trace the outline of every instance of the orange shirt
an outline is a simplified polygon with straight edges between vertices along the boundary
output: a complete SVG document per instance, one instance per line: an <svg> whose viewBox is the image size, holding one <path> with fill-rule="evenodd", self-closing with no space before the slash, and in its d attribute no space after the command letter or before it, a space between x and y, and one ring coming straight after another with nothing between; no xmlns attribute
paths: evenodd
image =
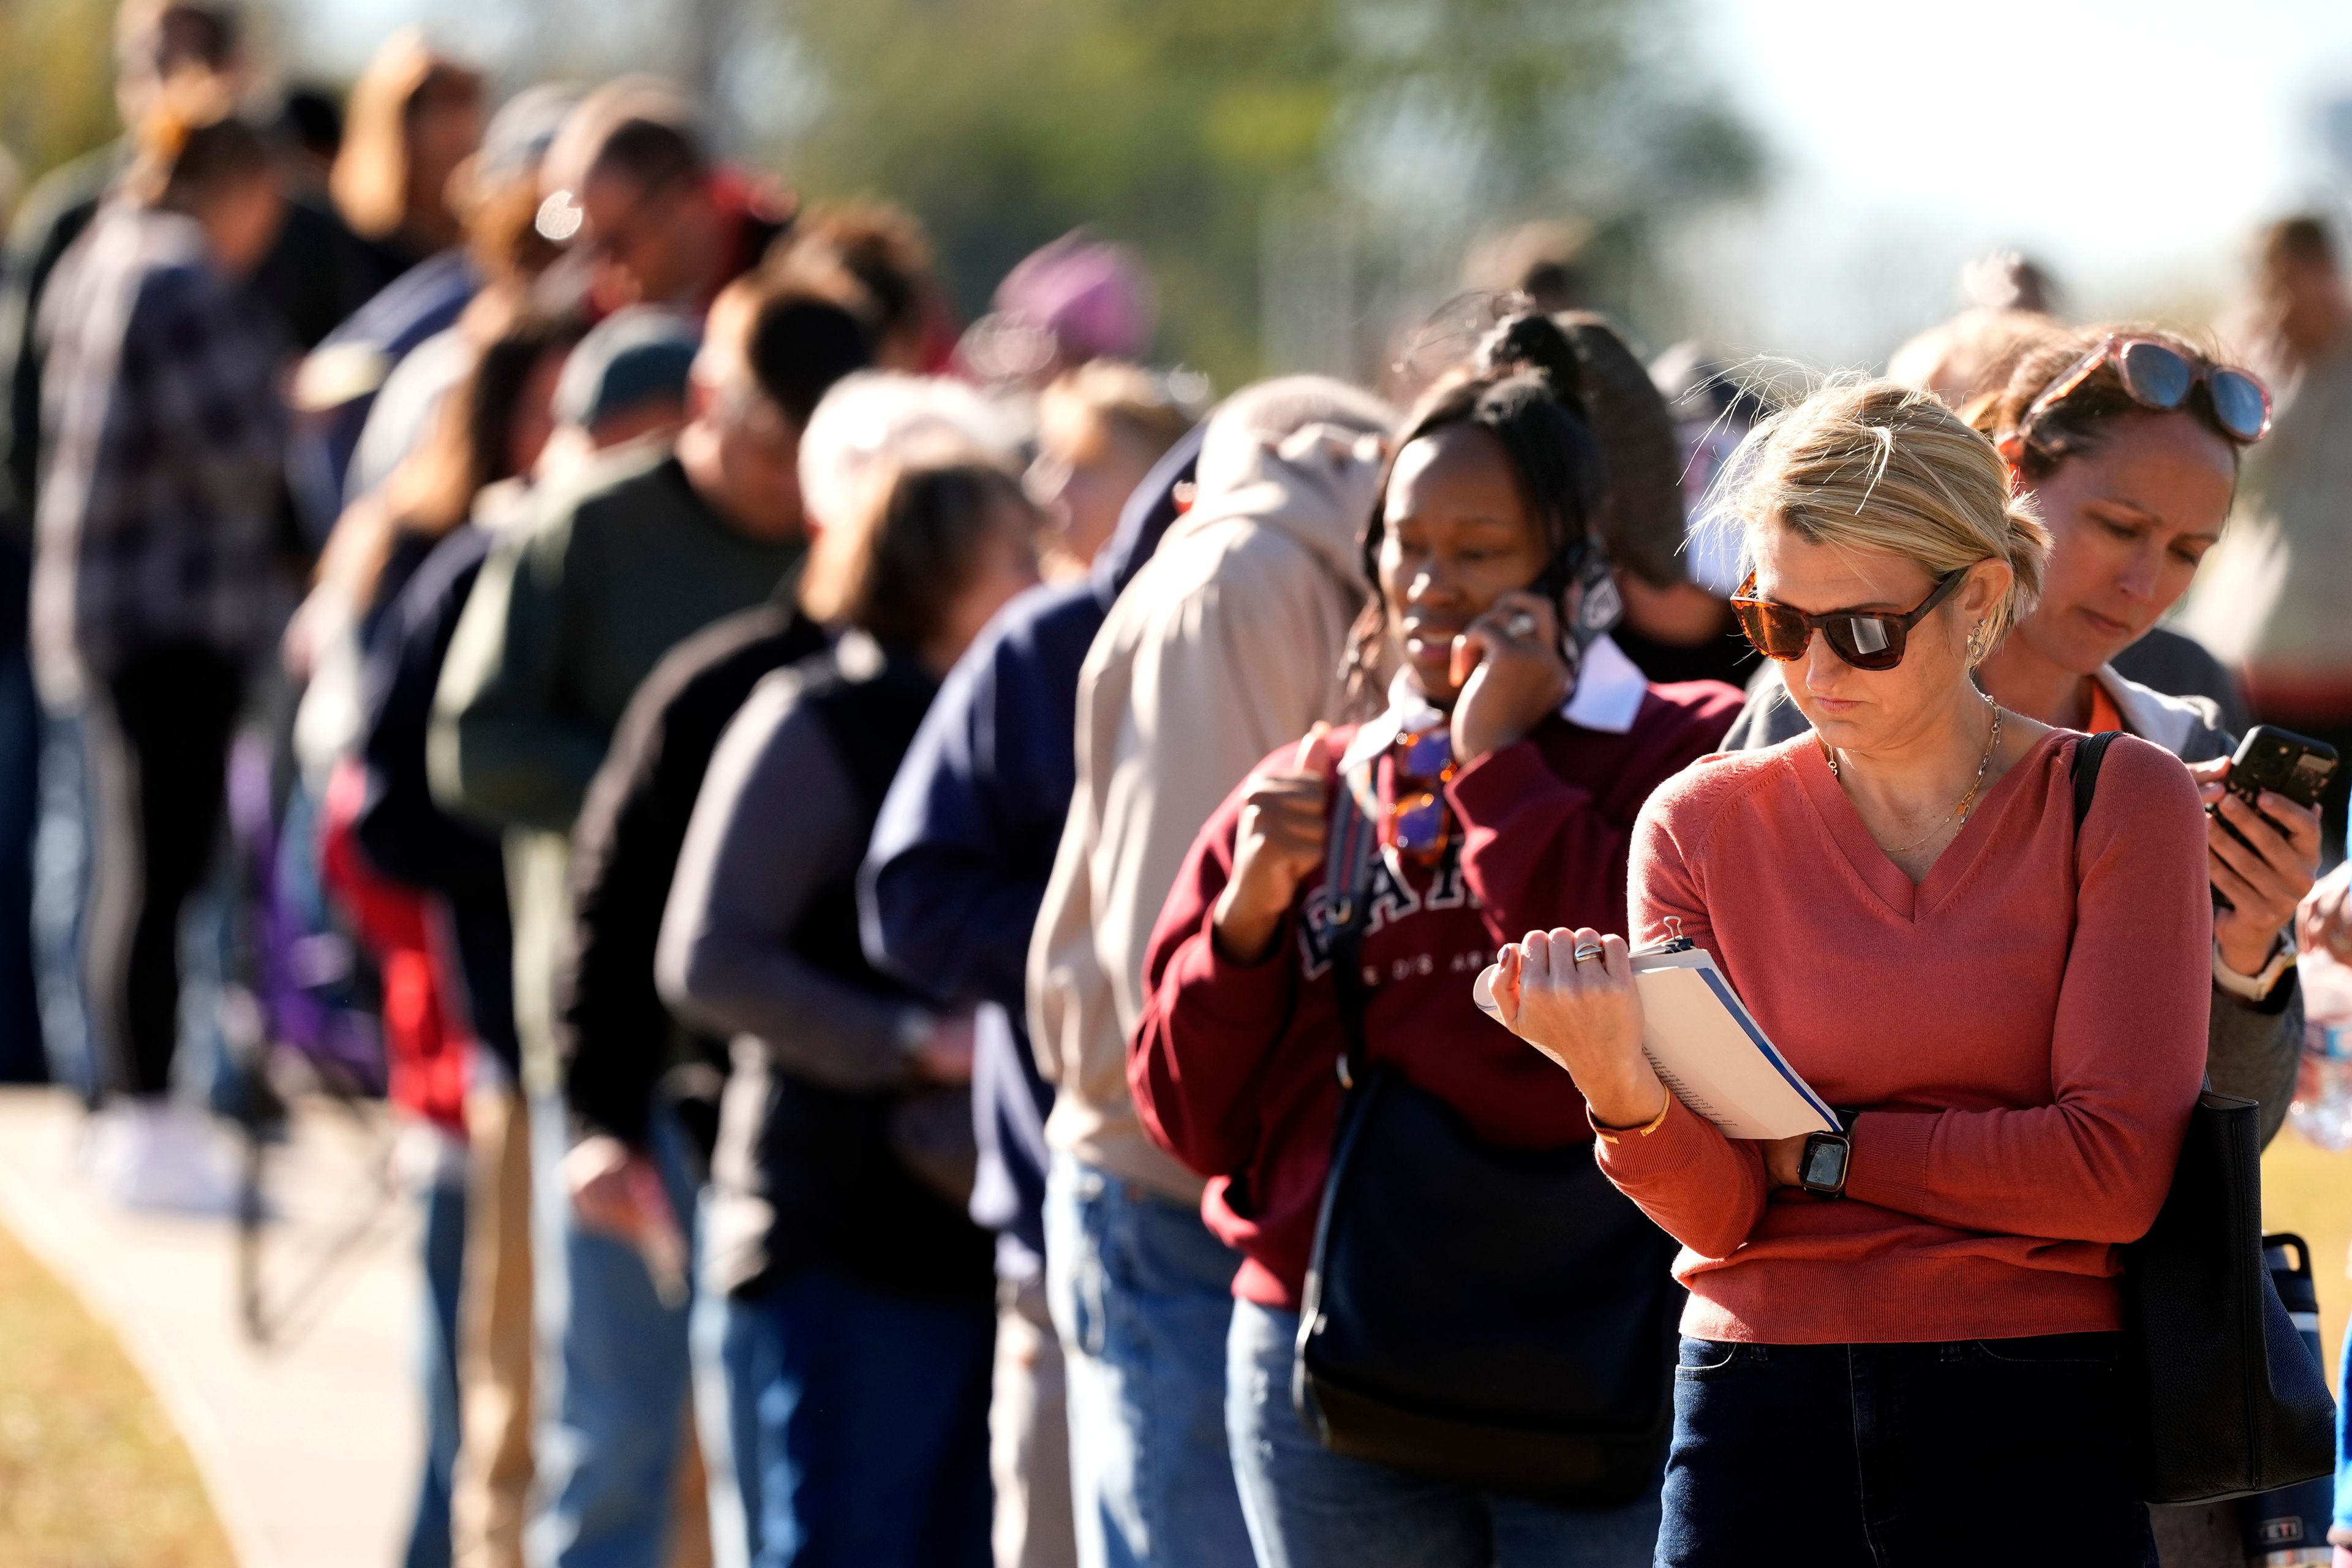
<svg viewBox="0 0 2352 1568"><path fill-rule="evenodd" d="M2085 732L2094 734L2113 731L2124 731L2127 728L2119 710L2103 683L2095 678L2091 682L2091 703Z"/></svg>
<svg viewBox="0 0 2352 1568"><path fill-rule="evenodd" d="M1845 1196L1768 1188L1758 1144L1733 1141L1676 1101L1653 1136L1619 1134L1595 1146L1610 1177L1685 1247L1675 1270L1692 1292L1684 1331L1709 1339L1784 1343L1953 1341L2118 1329L2117 1246L2143 1235L2162 1203L2205 1064L2210 939L2204 821L2190 775L2168 752L2128 736L2113 743L2078 844L2073 821L2070 757L2080 735L2049 734L1996 783L1952 843L1916 886L1876 846L1809 734L1770 749L1706 758L1654 795L1634 828L1629 879L1634 940L1662 939L1668 916L1715 959L1785 1058L1831 1106L1861 1108Z"/></svg>

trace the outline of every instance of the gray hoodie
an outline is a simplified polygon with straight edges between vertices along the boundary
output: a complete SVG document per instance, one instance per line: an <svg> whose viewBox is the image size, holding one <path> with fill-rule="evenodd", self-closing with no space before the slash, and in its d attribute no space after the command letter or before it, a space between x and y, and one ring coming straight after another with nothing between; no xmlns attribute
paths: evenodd
<svg viewBox="0 0 2352 1568"><path fill-rule="evenodd" d="M1186 1205L1198 1202L1202 1182L1150 1142L1138 1124L1125 1079L1126 1039L1141 1008L1143 955L1169 889L1199 829L1253 766L1321 720L1336 720L1345 700L1339 668L1348 630L1369 592L1359 565L1359 537L1377 499L1386 410L1362 392L1328 382L1319 396L1293 397L1298 417L1289 429L1237 429L1224 408L1213 419L1202 453L1196 500L1113 606L1081 670L1076 718L1077 785L1030 949L1027 984L1032 1037L1042 1072L1057 1091L1046 1134L1050 1146ZM1317 393L1298 378L1237 395L1229 408L1278 389Z"/></svg>

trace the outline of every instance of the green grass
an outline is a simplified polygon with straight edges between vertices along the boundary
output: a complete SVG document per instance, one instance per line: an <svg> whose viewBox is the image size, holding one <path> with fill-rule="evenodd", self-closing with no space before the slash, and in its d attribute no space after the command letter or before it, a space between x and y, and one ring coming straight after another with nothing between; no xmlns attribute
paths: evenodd
<svg viewBox="0 0 2352 1568"><path fill-rule="evenodd" d="M4 1227L0 1227L0 1561L16 1568L235 1568L235 1557L214 1515L193 1460L158 1402L107 1331Z"/></svg>

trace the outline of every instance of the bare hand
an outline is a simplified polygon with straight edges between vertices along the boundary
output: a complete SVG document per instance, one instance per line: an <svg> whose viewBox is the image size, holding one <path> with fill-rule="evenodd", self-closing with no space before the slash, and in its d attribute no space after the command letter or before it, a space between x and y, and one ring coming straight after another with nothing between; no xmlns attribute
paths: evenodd
<svg viewBox="0 0 2352 1568"><path fill-rule="evenodd" d="M583 1226L634 1241L644 1233L650 1222L638 1203L639 1181L632 1167L651 1165L649 1161L621 1140L608 1135L595 1134L584 1138L565 1155L560 1170L576 1215Z"/></svg>
<svg viewBox="0 0 2352 1568"><path fill-rule="evenodd" d="M1455 756L1465 764L1518 741L1569 698L1575 674L1559 651L1557 608L1539 595L1522 591L1505 594L1454 640L1452 672L1460 691L1451 719Z"/></svg>
<svg viewBox="0 0 2352 1568"><path fill-rule="evenodd" d="M1298 744L1291 772L1261 773L1249 782L1237 829L1234 876L1215 905L1212 931L1221 952L1242 964L1261 963L1268 954L1301 884L1323 864L1330 766L1322 743L1329 727L1319 721Z"/></svg>
<svg viewBox="0 0 2352 1568"><path fill-rule="evenodd" d="M1624 939L1580 928L1535 931L1500 950L1494 992L1500 1016L1507 1026L1571 1075L1599 1124L1612 1128L1645 1126L1665 1107L1667 1092L1641 1048L1643 1012ZM1575 950L1598 944L1600 956L1576 962Z"/></svg>
<svg viewBox="0 0 2352 1568"><path fill-rule="evenodd" d="M938 1018L928 1040L913 1053L912 1062L918 1077L930 1083L951 1086L969 1084L972 1079L976 1042L974 1020L971 1014L953 1014Z"/></svg>
<svg viewBox="0 0 2352 1568"><path fill-rule="evenodd" d="M2341 963L2352 963L2352 862L2347 862L2317 883L2298 907L2297 939L2299 950L2307 952L2325 952Z"/></svg>
<svg viewBox="0 0 2352 1568"><path fill-rule="evenodd" d="M2231 765L2229 758L2191 765L2203 802L2218 805L2216 817L2209 821L2209 873L2212 885L2233 907L2215 910L2214 932L2223 963L2240 973L2253 974L2263 969L2305 895L2312 889L2319 865L2321 833L2318 813L2269 791L2262 795L2259 813L2222 786ZM2225 822L2244 837L2245 844L2231 835Z"/></svg>

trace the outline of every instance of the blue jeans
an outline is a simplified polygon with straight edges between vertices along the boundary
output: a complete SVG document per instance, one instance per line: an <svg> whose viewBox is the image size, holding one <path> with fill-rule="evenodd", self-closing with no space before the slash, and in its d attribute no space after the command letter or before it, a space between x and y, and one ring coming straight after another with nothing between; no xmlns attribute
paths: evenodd
<svg viewBox="0 0 2352 1568"><path fill-rule="evenodd" d="M733 1397L732 1389L747 1384L751 1374L748 1350L729 1334L729 1301L720 1292L698 1289L689 1313L689 1355L692 1402L708 1484L713 1568L750 1568L756 1546L756 1532L761 1504L758 1481L756 1412Z"/></svg>
<svg viewBox="0 0 2352 1568"><path fill-rule="evenodd" d="M1049 1175L1045 1207L1048 1302L1066 1355L1073 1495L1081 1568L1233 1568L1254 1561L1224 1436L1225 1342L1234 1308L1230 1286L1240 1259L1208 1231L1197 1213L1057 1152Z"/></svg>
<svg viewBox="0 0 2352 1568"><path fill-rule="evenodd" d="M403 1559L404 1568L446 1568L452 1560L451 1500L452 1474L460 1436L457 1373L457 1313L466 1231L466 1194L461 1172L452 1179L432 1181L419 1196L424 1220L422 1259L426 1295L420 1373L425 1415L426 1453L407 1546Z"/></svg>
<svg viewBox="0 0 2352 1568"><path fill-rule="evenodd" d="M26 648L20 643L0 653L0 1081L40 1082L48 1079L37 1011L30 924L33 899L33 850L39 803L39 766L43 722Z"/></svg>
<svg viewBox="0 0 2352 1568"><path fill-rule="evenodd" d="M82 925L90 873L92 827L81 718L69 713L47 715L43 726L39 766L38 818L34 839L31 934L42 1037L51 1081L71 1088L87 1104L95 1104L98 1097L98 1070L91 1046L81 956Z"/></svg>
<svg viewBox="0 0 2352 1568"><path fill-rule="evenodd" d="M1767 1346L1684 1339L1676 1378L1676 1415L1656 1563L1664 1565L1776 1562L1802 1542L1807 1563L1828 1568L1973 1568L1996 1563L2007 1568L2155 1568L2148 1514L2132 1480L2131 1444L2117 1365L2121 1334L2099 1333L1933 1343Z"/></svg>
<svg viewBox="0 0 2352 1568"><path fill-rule="evenodd" d="M537 1568L660 1568L667 1559L671 1509L689 1384L688 1312L663 1305L639 1252L626 1242L578 1226L559 1168L570 1144L569 1119L560 1099L534 1096L530 1103L533 1206L534 1312L539 1344L534 1502L526 1534L526 1557ZM695 1213L670 1123L656 1117L655 1149L679 1216Z"/></svg>
<svg viewBox="0 0 2352 1568"><path fill-rule="evenodd" d="M1309 1431L1294 1408L1291 1388L1298 1316L1244 1301L1235 1304L1229 1341L1226 1417L1233 1460L1259 1568L1642 1568L1650 1562L1660 1515L1655 1494L1625 1507L1586 1513L1480 1492L1459 1484L1331 1453Z"/></svg>
<svg viewBox="0 0 2352 1568"><path fill-rule="evenodd" d="M806 1268L730 1300L728 1305L728 1364L742 1369L733 1394L754 1427L753 1447L738 1463L757 1474L761 1513L754 1531L758 1568L989 1568L991 1516L987 1420L994 1320L992 1306L936 1303L876 1291L820 1268Z"/></svg>

